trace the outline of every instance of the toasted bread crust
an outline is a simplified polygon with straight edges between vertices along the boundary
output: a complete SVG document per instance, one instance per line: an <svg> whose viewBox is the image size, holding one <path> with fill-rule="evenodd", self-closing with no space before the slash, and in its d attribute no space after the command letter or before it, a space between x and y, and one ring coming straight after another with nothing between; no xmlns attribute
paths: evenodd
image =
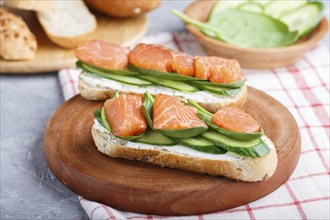
<svg viewBox="0 0 330 220"><path fill-rule="evenodd" d="M209 111L214 113L215 112L219 109L225 107L235 107L242 108L244 105L246 101L247 97L247 86L245 85L241 87L241 92L234 97L234 98L229 100L229 99L219 97L219 101L217 102L199 102L200 105ZM79 79L78 83L78 87L81 96L89 100L95 100L104 101L110 98L112 98L116 90L109 88L94 87L86 83L80 78ZM122 93L124 92L118 91Z"/></svg>
<svg viewBox="0 0 330 220"><path fill-rule="evenodd" d="M273 144L266 136L267 143L270 145L271 151L267 156L260 158L233 157L226 160L218 160L205 158L170 152L161 148L140 149L128 147L125 142L113 136L105 130L94 124L92 128L92 134L96 145L99 151L113 158L122 158L132 160L136 160L152 164L163 167L169 167L203 174L207 174L215 176L224 176L231 179L251 182L265 180L272 176L276 169L277 163L277 154Z"/></svg>

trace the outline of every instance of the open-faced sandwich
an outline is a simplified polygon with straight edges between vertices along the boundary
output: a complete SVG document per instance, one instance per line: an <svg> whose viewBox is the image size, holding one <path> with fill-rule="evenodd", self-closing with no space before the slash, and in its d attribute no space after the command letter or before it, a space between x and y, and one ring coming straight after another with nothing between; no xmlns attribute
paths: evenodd
<svg viewBox="0 0 330 220"><path fill-rule="evenodd" d="M244 181L258 181L265 180L274 174L277 164L277 154L274 145L270 139L266 137L260 124L250 115L239 108L229 107L218 110L215 114L210 113L196 102L190 99L186 102L182 101L174 96L163 94L153 95L147 92L143 95L137 94L115 93L113 98L105 101L104 106L94 113L95 118L92 130L93 138L99 151L111 157L142 161L164 167L168 167L217 176L224 176L232 179Z"/></svg>
<svg viewBox="0 0 330 220"><path fill-rule="evenodd" d="M91 100L105 100L112 97L116 91L123 93L138 94L142 95L148 91L151 95L164 94L179 98L184 101L190 99L192 99L210 112L214 112L223 107L242 107L246 101L247 93L247 88L245 82L245 77L237 61L224 59L217 57L197 56L193 57L185 53L169 49L159 45L143 44L139 44L131 50L116 44L108 43L101 41L93 40L81 45L75 50L75 54L78 59L77 66L82 69L79 79L79 86L80 94L84 97Z"/></svg>

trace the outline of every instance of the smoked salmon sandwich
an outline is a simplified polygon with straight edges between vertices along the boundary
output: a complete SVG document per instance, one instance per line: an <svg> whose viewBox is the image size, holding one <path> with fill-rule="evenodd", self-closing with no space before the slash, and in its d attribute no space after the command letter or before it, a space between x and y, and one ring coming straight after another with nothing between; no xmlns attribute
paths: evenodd
<svg viewBox="0 0 330 220"><path fill-rule="evenodd" d="M266 137L260 124L249 114L239 108L233 107L226 107L218 110L213 114L191 99L183 101L174 96L163 94L152 95L151 93L137 94L120 93L116 92L111 99L106 100L103 106L94 113L94 123L92 127L92 136L99 151L113 158L121 158L149 163L163 167L167 167L216 176L224 176L231 179L252 182L265 180L271 177L276 170L277 162L277 154L274 145L270 139Z"/></svg>
<svg viewBox="0 0 330 220"><path fill-rule="evenodd" d="M247 88L245 84L245 77L237 60L229 60L217 57L197 56L194 57L182 52L169 49L162 46L149 44L139 44L131 50L116 44L96 40L92 40L79 46L75 51L75 55L79 60L76 64L82 71L79 78L79 90L81 95L87 99L94 100L105 100L112 97L116 91L129 94L142 94L148 91L151 95L163 94L174 96L182 100L192 99L203 107L212 112L224 107L242 107L246 101L247 93Z"/></svg>

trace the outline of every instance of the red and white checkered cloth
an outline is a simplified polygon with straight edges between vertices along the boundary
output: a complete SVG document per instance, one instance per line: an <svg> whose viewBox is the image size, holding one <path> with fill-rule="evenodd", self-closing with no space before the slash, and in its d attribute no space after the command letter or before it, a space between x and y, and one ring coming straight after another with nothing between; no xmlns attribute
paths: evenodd
<svg viewBox="0 0 330 220"><path fill-rule="evenodd" d="M246 205L225 211L202 215L185 217L170 217L146 215L120 211L105 205L80 198L81 204L91 219L330 219L329 207L330 193L329 179L330 174L329 163L329 135L330 131L329 104L330 100L329 95L329 52L323 45L318 45L306 53L300 61L288 67L266 70L245 70L249 85L265 92L275 98L288 108L295 118L300 129L302 140L302 148L300 160L295 171L288 181L274 192L259 200ZM181 50L193 55L204 55L203 50L193 36L187 33L164 33L144 38L142 42L160 44L171 48ZM59 71L59 77L66 100L78 93L77 84L77 78L79 73L78 69L67 69Z"/></svg>

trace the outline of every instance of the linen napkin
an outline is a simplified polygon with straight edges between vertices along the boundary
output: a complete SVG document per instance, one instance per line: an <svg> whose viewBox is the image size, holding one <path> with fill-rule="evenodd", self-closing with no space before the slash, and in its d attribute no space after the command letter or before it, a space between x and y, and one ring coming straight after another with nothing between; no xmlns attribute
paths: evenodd
<svg viewBox="0 0 330 220"><path fill-rule="evenodd" d="M249 204L225 211L195 216L178 217L145 215L121 211L99 203L80 198L80 202L90 219L191 219L330 219L329 208L330 195L329 177L330 173L329 164L329 139L330 133L329 104L330 100L329 93L329 52L323 45L317 45L304 55L302 59L290 66L266 70L245 70L248 85L263 91L275 98L290 110L297 122L301 133L302 143L301 155L296 169L288 181L275 191L267 196ZM141 42L159 44L194 55L205 55L202 48L192 35L186 32L170 33L166 32L144 38ZM79 93L77 86L77 79L80 71L76 69L64 69L59 72L59 79L63 89L63 93L66 100Z"/></svg>

